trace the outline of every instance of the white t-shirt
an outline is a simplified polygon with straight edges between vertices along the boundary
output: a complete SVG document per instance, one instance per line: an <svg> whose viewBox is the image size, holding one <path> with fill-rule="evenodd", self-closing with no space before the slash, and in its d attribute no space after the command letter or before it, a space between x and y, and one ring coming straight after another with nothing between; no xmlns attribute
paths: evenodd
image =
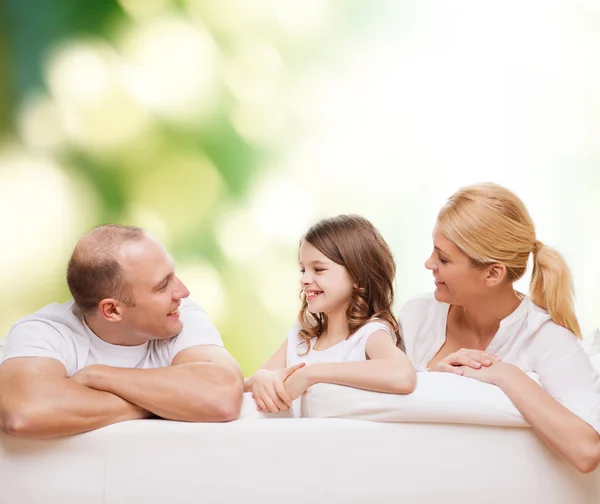
<svg viewBox="0 0 600 504"><path fill-rule="evenodd" d="M390 329L388 325L377 320L367 322L367 323L360 328L346 339L324 350L316 350L312 348L316 342L316 338L311 338L311 348L309 352L304 355L300 355L306 352L307 347L305 341L298 335L301 327L298 321L292 326L289 332L287 342L287 367L304 362L308 365L313 363L328 362L357 362L367 360L366 349L367 342L371 334L378 330L383 330L387 332L396 344L396 337ZM300 397L293 404L290 410L292 416L296 417L300 416Z"/></svg>
<svg viewBox="0 0 600 504"><path fill-rule="evenodd" d="M500 322L500 327L486 350L499 356L503 361L516 366L525 372L537 373L541 385L547 392L600 433L600 376L593 366L583 347L573 333L552 321L548 313L526 297L514 312ZM446 340L446 326L449 304L439 302L430 294L417 297L407 302L400 312L399 319L408 357L412 360L417 371L426 371L428 364L438 352Z"/></svg>
<svg viewBox="0 0 600 504"><path fill-rule="evenodd" d="M72 300L63 304L53 303L15 323L9 331L2 361L16 357L43 357L56 359L64 365L69 376L86 366L93 364L101 364L123 368L138 368L143 369L165 367L169 366L176 355L184 349L199 345L223 345L220 335L202 308L187 297L182 300L180 307L180 319L183 324L183 330L175 337L159 340L152 340L141 345L131 346L121 346L108 343L96 336L87 325Z"/></svg>

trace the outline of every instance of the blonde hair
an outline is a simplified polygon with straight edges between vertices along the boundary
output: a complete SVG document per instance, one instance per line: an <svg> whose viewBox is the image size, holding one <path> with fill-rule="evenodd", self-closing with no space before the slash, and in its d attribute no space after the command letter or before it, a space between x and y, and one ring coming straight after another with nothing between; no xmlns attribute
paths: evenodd
<svg viewBox="0 0 600 504"><path fill-rule="evenodd" d="M437 220L439 230L445 237L453 242L470 257L474 267L484 267L493 263L503 264L507 270L507 278L511 283L521 278L525 273L529 254L533 253L533 269L530 284L530 297L535 304L547 311L554 322L568 329L581 339L581 330L574 311L573 300L573 285L570 271L561 255L555 250L537 240L533 222L523 203L514 193L499 185L491 183L482 183L461 188L453 194L439 212Z"/></svg>
<svg viewBox="0 0 600 504"><path fill-rule="evenodd" d="M300 245L305 242L310 244L334 262L345 267L358 287L354 289L346 314L349 333L354 333L372 319L380 319L388 325L397 338L397 346L404 351L404 344L399 330L398 323L393 313L394 293L394 283L396 268L391 250L377 229L366 219L357 215L340 215L332 218L321 220L311 227L300 241ZM310 339L321 337L327 327L327 315L323 313L313 313L309 311L305 294L301 291L301 306L298 317L301 327L299 334L306 346L306 351L301 355L306 355L311 349Z"/></svg>

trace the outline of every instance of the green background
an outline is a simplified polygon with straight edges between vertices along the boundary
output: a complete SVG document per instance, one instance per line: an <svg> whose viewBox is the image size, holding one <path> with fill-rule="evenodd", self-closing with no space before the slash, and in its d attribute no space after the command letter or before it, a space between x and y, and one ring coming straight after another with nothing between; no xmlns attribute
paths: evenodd
<svg viewBox="0 0 600 504"><path fill-rule="evenodd" d="M304 231L319 218L349 211L370 217L391 244L398 264L397 304L432 287L430 274L422 267L431 247L430 232L439 206L461 185L490 179L508 186L523 198L537 223L539 239L563 252L574 272L578 312L588 341L600 323L598 315L600 184L598 165L600 153L600 9L591 1L554 6L532 1L494 5L482 2L291 0L219 0L121 0L5 0L0 5L0 212L3 231L0 330L4 335L14 321L48 303L69 299L64 277L67 259L79 236L98 223L113 222L141 225L162 240L175 258L179 274L219 327L226 345L248 374L254 371L282 342L298 310L297 242Z"/></svg>

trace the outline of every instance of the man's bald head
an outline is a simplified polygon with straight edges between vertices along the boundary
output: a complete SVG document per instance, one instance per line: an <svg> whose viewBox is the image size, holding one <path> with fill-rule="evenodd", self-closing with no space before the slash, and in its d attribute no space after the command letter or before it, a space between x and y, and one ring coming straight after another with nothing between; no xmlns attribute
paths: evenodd
<svg viewBox="0 0 600 504"><path fill-rule="evenodd" d="M121 225L109 224L97 227L85 235L77 244L70 259L67 270L67 282L75 303L84 315L94 311L102 299L113 298L131 306L135 304L131 290L118 259L121 248L125 243L141 241L149 237L141 228Z"/></svg>

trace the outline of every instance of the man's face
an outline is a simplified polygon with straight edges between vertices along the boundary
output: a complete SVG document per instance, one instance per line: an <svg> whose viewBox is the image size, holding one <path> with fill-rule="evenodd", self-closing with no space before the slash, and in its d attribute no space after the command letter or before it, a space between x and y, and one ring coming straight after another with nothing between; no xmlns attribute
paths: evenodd
<svg viewBox="0 0 600 504"><path fill-rule="evenodd" d="M189 296L189 291L180 279L175 275L173 261L162 245L150 236L141 241L135 242L126 242L120 251L118 260L122 267L136 306L123 306L122 322L131 336L132 341L141 342L154 339L163 339L175 336L181 332L183 325L180 320L178 308L182 299Z"/></svg>

